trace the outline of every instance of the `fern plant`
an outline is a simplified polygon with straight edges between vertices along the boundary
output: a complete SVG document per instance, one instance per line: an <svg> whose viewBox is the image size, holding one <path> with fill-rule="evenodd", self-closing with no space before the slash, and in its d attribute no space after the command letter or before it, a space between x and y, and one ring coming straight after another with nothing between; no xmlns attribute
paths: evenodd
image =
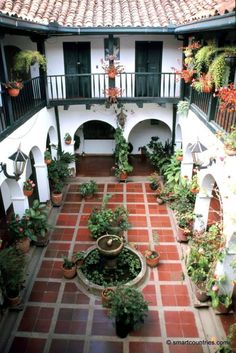
<svg viewBox="0 0 236 353"><path fill-rule="evenodd" d="M23 50L16 54L14 58L14 71L19 72L19 73L26 72L28 73L30 69L30 66L36 64L34 63L38 63L39 67L45 71L46 69L46 57L42 54L37 51L27 50Z"/></svg>

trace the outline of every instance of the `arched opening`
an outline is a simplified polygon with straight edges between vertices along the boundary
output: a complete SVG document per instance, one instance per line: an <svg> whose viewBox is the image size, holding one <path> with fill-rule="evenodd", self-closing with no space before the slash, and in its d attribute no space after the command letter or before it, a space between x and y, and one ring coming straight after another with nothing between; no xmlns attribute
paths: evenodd
<svg viewBox="0 0 236 353"><path fill-rule="evenodd" d="M208 216L207 225L209 226L215 223L220 222L223 220L223 215L220 197L218 186L215 182L212 191L211 198L209 206Z"/></svg>

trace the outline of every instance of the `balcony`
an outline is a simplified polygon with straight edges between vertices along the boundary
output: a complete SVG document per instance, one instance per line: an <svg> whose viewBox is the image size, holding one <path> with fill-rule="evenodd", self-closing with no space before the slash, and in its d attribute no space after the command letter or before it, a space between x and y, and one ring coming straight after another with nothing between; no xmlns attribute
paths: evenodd
<svg viewBox="0 0 236 353"><path fill-rule="evenodd" d="M116 77L115 80L110 80L107 74L99 74L61 75L47 76L48 90L48 100L50 106L61 105L86 104L104 103L108 98L106 91L109 87L117 87L121 94L117 97L119 101L124 103L127 102L151 102L162 103L166 102L177 103L180 97L180 83L176 81L176 73L123 73Z"/></svg>

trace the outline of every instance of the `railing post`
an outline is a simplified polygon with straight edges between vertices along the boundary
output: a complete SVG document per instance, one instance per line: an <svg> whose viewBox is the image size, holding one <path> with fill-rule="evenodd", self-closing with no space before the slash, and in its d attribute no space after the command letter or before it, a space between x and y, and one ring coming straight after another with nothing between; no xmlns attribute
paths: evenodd
<svg viewBox="0 0 236 353"><path fill-rule="evenodd" d="M40 66L39 70L40 80L40 91L43 99L46 100L46 105L48 106L49 104L47 80L47 69L44 71ZM32 41L36 41L37 46L37 50L42 54L45 55L45 39L42 40L40 37L40 39L36 38L37 39L31 38ZM41 79L42 77L42 81Z"/></svg>
<svg viewBox="0 0 236 353"><path fill-rule="evenodd" d="M210 100L208 109L207 118L208 121L215 120L215 116L217 103L217 97L214 97L212 93Z"/></svg>

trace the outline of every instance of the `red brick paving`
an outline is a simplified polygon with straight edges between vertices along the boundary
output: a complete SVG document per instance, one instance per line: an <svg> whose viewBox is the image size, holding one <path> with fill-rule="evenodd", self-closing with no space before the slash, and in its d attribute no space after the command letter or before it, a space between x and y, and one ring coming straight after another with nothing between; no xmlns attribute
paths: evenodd
<svg viewBox="0 0 236 353"><path fill-rule="evenodd" d="M154 193L150 189L148 183L133 183L121 184L117 183L99 184L99 193L91 200L82 200L79 194L79 185L74 183L69 186L69 191L66 196L64 205L60 208L55 227L51 235L51 241L43 253L36 272L36 278L31 290L20 319L16 325L16 330L7 353L121 353L125 352L131 353L203 353L202 346L197 345L193 346L166 344L166 339L200 338L192 302L187 284L183 277L183 272L181 260L179 253L179 246L176 242L166 206L156 204ZM80 286L77 279L67 280L63 278L61 269L62 263L62 256L86 249L94 243L87 228L87 222L89 214L94 206L101 205L104 189L113 194L109 202L109 207L114 208L125 201L130 214L129 218L133 226L127 233L129 242L142 252L151 244L160 252L161 258L158 268L150 269L142 289L145 298L149 303L149 311L144 325L138 330L132 333L124 340L117 339L112 321L107 317L107 310L102 308L100 298L95 299L87 293ZM226 331L229 325L229 321L225 315L220 318ZM47 348L45 352L46 341L45 334L49 334ZM92 322L87 322L89 316ZM86 344L84 338L86 334Z"/></svg>

